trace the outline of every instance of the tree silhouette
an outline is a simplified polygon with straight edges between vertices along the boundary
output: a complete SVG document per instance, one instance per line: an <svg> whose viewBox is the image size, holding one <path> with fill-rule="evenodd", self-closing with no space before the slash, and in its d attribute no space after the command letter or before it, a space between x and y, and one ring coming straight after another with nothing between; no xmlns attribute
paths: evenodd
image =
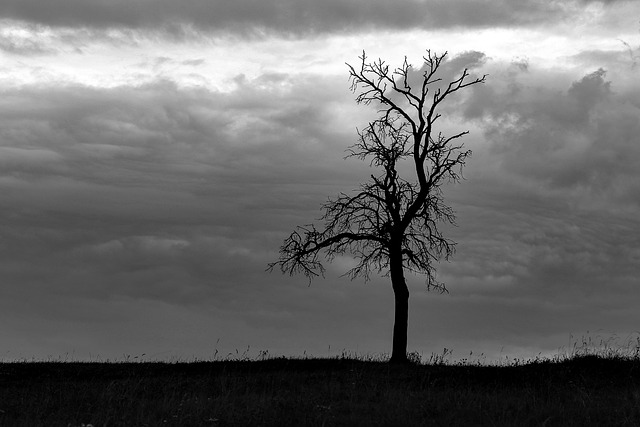
<svg viewBox="0 0 640 427"><path fill-rule="evenodd" d="M434 130L434 124L440 117L439 108L447 97L462 89L485 81L486 75L473 79L466 68L457 79L445 84L436 75L446 61L447 53L439 55L427 50L421 81L416 84L413 79L421 77L405 59L401 66L392 71L382 59L369 63L363 51L359 70L348 64L351 86L358 104L379 106L377 118L362 130L358 130L358 142L348 149L348 156L370 161L371 166L381 170L352 194L341 193L337 198L328 200L323 206L323 227L319 229L313 224L297 227L281 246L279 260L268 265L270 270L277 266L286 274L302 273L310 279L325 273L321 255L330 262L338 255L351 253L359 263L346 273L352 279L360 276L368 280L372 272L390 276L395 298L395 313L391 362L407 362L407 340L409 291L405 279L405 271L426 275L427 289L446 291L445 285L436 280L434 262L449 258L454 252L455 242L445 238L438 227L440 223L455 223L454 211L444 202L441 187L445 182L460 181L462 168L471 153L456 141L469 131L447 136Z"/></svg>

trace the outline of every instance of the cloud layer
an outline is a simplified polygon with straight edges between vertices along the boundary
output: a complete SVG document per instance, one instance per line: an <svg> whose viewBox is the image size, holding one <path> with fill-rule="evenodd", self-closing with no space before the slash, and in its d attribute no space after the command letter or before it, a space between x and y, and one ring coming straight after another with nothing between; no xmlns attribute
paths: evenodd
<svg viewBox="0 0 640 427"><path fill-rule="evenodd" d="M342 128L325 125L344 121L331 106L348 100L331 79L267 74L252 81L239 76L236 91L222 94L201 89L184 89L165 81L138 87L98 89L72 85L62 87L30 86L4 90L1 104L0 186L3 190L1 232L2 239L0 268L2 301L13 302L2 310L14 319L21 318L14 309L29 301L29 327L20 327L32 342L17 347L40 355L45 347L56 353L70 345L85 355L92 348L104 357L114 357L114 350L123 346L112 341L105 347L97 344L87 331L94 330L109 334L120 316L139 325L140 316L161 317L160 309L190 318L200 313L200 322L208 321L208 339L225 337L225 345L241 346L253 334L252 345L261 345L251 330L292 328L294 313L323 312L317 306L309 310L294 282L265 274L266 263L274 257L281 238L292 225L315 217L318 204L351 173L333 167L342 157L347 135ZM48 324L57 324L64 332L55 344L42 341L50 333ZM193 355L211 344L192 340ZM60 323L74 322L73 332ZM148 347L161 346L146 339Z"/></svg>
<svg viewBox="0 0 640 427"><path fill-rule="evenodd" d="M364 29L388 30L429 29L457 27L506 27L538 24L561 20L572 16L589 2L541 2L529 0L508 1L432 0L406 0L391 2L380 0L329 0L320 2L312 0L267 0L263 1L243 0L229 1L185 0L178 2L170 0L118 0L114 1L92 0L52 0L44 3L36 0L3 0L0 4L0 15L9 18L55 26L68 26L145 28L150 29L161 27L180 34L180 26L184 24L208 31L244 34L258 34L264 31L286 34L312 34L339 31L347 32Z"/></svg>
<svg viewBox="0 0 640 427"><path fill-rule="evenodd" d="M188 84L165 70L174 67L197 82L201 66L224 67L238 43L216 58L167 52L151 58L136 45L135 34L123 42L117 36L93 39L93 30L171 28L171 24L235 34L315 34L366 29L510 26L557 22L584 2L394 2L294 2L119 2L75 1L30 2L0 2L2 16L30 22L33 37L9 30L0 43L6 55L22 54L11 74L3 74L0 110L0 307L7 320L0 328L12 349L2 357L60 355L74 348L80 358L92 354L110 358L140 352L164 357L212 354L218 337L225 349L260 348L288 354L328 354L328 348L380 352L389 348L392 318L392 293L384 277L365 284L339 279L350 261L346 256L330 266L328 278L308 288L304 279L265 273L266 263L275 259L279 243L296 225L313 222L327 196L352 189L371 173L366 164L343 159L345 148L355 141L355 126L364 126L372 111L354 105L344 68L338 76L320 68L337 59L303 51L286 54L271 46L271 62L290 62L288 73L261 62L245 74L227 72L224 92L199 84ZM471 129L465 141L474 152L461 185L446 188L446 195L458 212L459 226L447 231L459 244L457 256L438 270L451 295L427 295L421 278L411 278L411 347L428 353L443 347L497 353L502 345L516 351L552 350L573 334L589 329L627 333L638 323L639 229L638 121L640 92L633 61L621 47L577 52L560 66L521 59L508 63L477 50L463 53L445 65L448 71L467 66L490 74L488 83L451 100L441 124L445 132ZM125 49L141 64L130 75L146 77L117 84L82 84L73 65L66 79L54 77L51 54L79 50L72 60L87 63L83 42L109 45L104 62L117 62ZM18 81L27 61L32 80ZM91 60L103 52L94 47Z"/></svg>

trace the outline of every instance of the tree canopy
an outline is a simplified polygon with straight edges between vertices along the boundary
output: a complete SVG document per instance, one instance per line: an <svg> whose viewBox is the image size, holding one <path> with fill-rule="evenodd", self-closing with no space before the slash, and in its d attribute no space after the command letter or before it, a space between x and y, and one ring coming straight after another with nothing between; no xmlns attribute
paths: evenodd
<svg viewBox="0 0 640 427"><path fill-rule="evenodd" d="M472 77L466 68L454 79L445 84L437 74L446 60L447 53L439 55L427 50L421 80L415 84L416 70L405 60L401 66L392 70L383 60L368 62L364 51L358 69L348 64L350 83L358 104L378 106L377 118L362 129L357 129L358 141L347 150L348 156L367 161L379 171L352 193L342 193L323 204L322 227L311 224L297 227L281 246L279 259L269 265L270 270L277 266L286 274L302 273L310 279L325 273L322 258L329 262L339 255L350 253L358 263L345 274L353 279L360 276L367 280L372 272L390 275L396 299L396 320L392 360L406 361L406 328L408 309L404 302L409 295L404 276L404 271L425 274L428 289L446 290L445 285L436 279L434 262L448 258L454 253L455 242L445 237L438 225L444 223L456 223L453 209L444 202L442 184L460 181L462 168L471 154L458 140L469 132L465 130L448 136L435 131L434 125L441 116L440 107L445 99L460 90L485 81L486 76ZM404 339L396 343L396 335L404 335Z"/></svg>

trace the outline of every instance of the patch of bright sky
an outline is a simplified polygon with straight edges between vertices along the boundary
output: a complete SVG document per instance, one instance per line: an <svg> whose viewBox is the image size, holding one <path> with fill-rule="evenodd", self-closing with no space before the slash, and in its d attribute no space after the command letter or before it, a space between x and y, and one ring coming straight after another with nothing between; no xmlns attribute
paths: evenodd
<svg viewBox="0 0 640 427"><path fill-rule="evenodd" d="M593 6L570 23L563 23L550 28L524 29L501 29L383 32L347 35L325 35L297 40L271 37L265 37L260 40L212 36L197 32L180 38L145 33L141 30L117 30L57 29L4 20L0 30L1 55L0 84L13 86L27 84L78 84L100 87L111 87L123 85L139 85L166 78L184 86L200 86L219 91L230 91L237 85L233 79L241 74L250 80L264 73L346 75L345 61L355 65L364 48L370 58L384 58L389 64L400 64L405 54L413 64L419 65L425 48L440 51L446 49L452 54L470 50L482 51L493 60L504 61L525 60L546 68L570 67L564 58L589 50L623 50L621 39L637 41L637 28L629 21L628 31L607 31L595 24L601 11Z"/></svg>

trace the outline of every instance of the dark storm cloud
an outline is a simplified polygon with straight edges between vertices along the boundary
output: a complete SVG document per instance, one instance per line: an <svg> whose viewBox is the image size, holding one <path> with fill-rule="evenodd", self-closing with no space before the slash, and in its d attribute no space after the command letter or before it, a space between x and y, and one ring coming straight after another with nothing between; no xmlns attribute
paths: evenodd
<svg viewBox="0 0 640 427"><path fill-rule="evenodd" d="M275 349L290 354L313 353L327 356L326 347L378 352L388 348L393 315L392 293L386 278L375 278L367 285L337 278L349 263L348 256L328 267L327 279L306 287L305 279L264 273L266 263L274 259L280 242L296 225L313 222L325 197L354 188L372 172L363 163L343 160L344 149L354 141L354 128L366 123L368 112L354 104L345 77L267 73L255 78L237 75L231 92L179 87L170 81L103 89L80 86L28 85L4 89L0 98L0 308L5 318L0 330L27 356L65 353L70 348L122 358L112 349L147 352L171 346L182 356L211 347L218 337L226 345ZM455 75L464 67L490 74L488 83L452 100L453 106L438 124L445 133L472 129L463 142L475 152L465 170L466 181L445 188L445 196L458 213L458 227L446 231L460 245L453 261L439 265L439 278L448 284L451 295L427 295L422 277L408 277L412 293L410 347L433 352L441 347L499 352L500 346L554 350L561 339L588 328L625 332L638 322L640 263L638 145L639 90L635 80L619 78L631 69L621 62L604 73L599 65L581 73L540 68L522 61L511 64L494 63L480 52L466 52L444 64ZM146 67L173 65L174 59L151 58Z"/></svg>
<svg viewBox="0 0 640 427"><path fill-rule="evenodd" d="M589 73L564 88L553 85L536 85L520 83L517 77L506 85L479 89L484 94L476 98L477 102L468 106L467 115L474 118L483 114L487 121L486 137L495 143L495 152L507 169L514 173L537 181L551 189L568 189L587 192L596 197L610 197L618 203L638 204L637 169L636 165L640 152L637 136L640 132L640 105L633 93L616 92L614 85L606 79L606 70L600 69ZM550 73L542 77L551 81L559 76Z"/></svg>
<svg viewBox="0 0 640 427"><path fill-rule="evenodd" d="M356 31L360 29L408 29L415 28L428 29L454 27L481 27L527 25L558 20L573 13L578 4L563 2L540 2L528 0L511 1L429 0L406 0L390 2L383 0L272 0L258 1L246 0L224 1L190 0L175 1L171 0L52 0L45 2L34 0L1 0L0 5L0 15L9 18L55 26L120 27L156 29L159 25L179 36L182 31L179 26L186 24L208 31L250 34L266 30L284 34L309 34L336 31Z"/></svg>
<svg viewBox="0 0 640 427"><path fill-rule="evenodd" d="M100 89L78 86L54 87L38 86L4 90L0 107L0 186L3 191L0 227L2 239L0 268L2 300L32 301L40 317L52 310L51 301L67 298L85 298L89 303L124 298L183 306L209 306L242 313L249 308L267 310L275 303L274 290L283 281L279 278L271 286L255 287L264 280L265 265L273 256L284 229L300 221L300 213L315 211L330 187L345 174L333 171L332 162L341 161L342 150L332 151L319 141L334 140L338 146L345 135L322 124L340 121L327 105L346 94L321 79L280 77L291 84L292 90L276 89L270 77L245 82L229 94L196 89L181 89L167 81L143 86ZM91 314L69 312L80 321Z"/></svg>
<svg viewBox="0 0 640 427"><path fill-rule="evenodd" d="M466 188L458 189L464 195L453 205L457 208L459 227L450 234L459 244L454 261L440 266L440 278L448 283L453 301L443 298L432 302L441 322L447 323L449 336L432 336L446 348L496 351L500 345L529 347L554 352L562 345L567 345L569 335L595 331L624 334L633 332L639 319L635 308L640 301L638 282L640 259L637 213L621 213L617 206L582 209L567 201L570 194L555 194L522 182L503 172L501 179L479 179L476 171L468 170ZM486 201L473 202L470 193ZM437 316L424 313L416 316Z"/></svg>
<svg viewBox="0 0 640 427"><path fill-rule="evenodd" d="M91 352L106 357L121 357L121 348L148 353L154 348L169 348L189 336L184 348L175 350L183 358L190 347L200 354L218 338L223 338L223 345L292 348L297 354L312 347L309 331L319 340L329 339L330 331L321 325L328 304L336 311L334 319L353 317L349 331L363 323L347 306L358 291L319 287L302 295L301 280L265 274L266 263L275 259L278 246L289 228L316 218L319 205L346 182L357 181L358 168L343 169L343 151L354 132L347 106L335 112L335 104L352 104L347 88L326 77L267 74L254 79L236 78L237 88L229 93L180 88L167 80L145 85L100 89L76 85L56 86L37 85L3 90L0 106L0 257L0 308L9 320L2 325L3 336L12 337L12 355L63 354L72 347L85 357Z"/></svg>
<svg viewBox="0 0 640 427"><path fill-rule="evenodd" d="M458 304L469 307L470 318L476 317L480 326L474 333L485 338L485 342L497 341L496 336L511 343L541 342L541 338L555 336L590 330L625 333L633 331L638 319L633 307L639 303L640 251L639 217L640 209L640 172L637 167L640 157L640 108L637 82L630 78L628 64L617 61L603 64L611 67L611 73L597 67L577 77L574 70L542 69L528 63L488 64L491 84L476 87L464 104L464 115L484 133L484 140L474 140L473 132L467 143L475 152L465 171L466 182L448 190L458 212L459 227L451 231L459 246L455 259L441 268L441 278L449 284ZM451 318L456 335L464 335L467 326ZM500 328L501 319L509 318L513 328ZM617 56L613 54L589 56L589 61Z"/></svg>

